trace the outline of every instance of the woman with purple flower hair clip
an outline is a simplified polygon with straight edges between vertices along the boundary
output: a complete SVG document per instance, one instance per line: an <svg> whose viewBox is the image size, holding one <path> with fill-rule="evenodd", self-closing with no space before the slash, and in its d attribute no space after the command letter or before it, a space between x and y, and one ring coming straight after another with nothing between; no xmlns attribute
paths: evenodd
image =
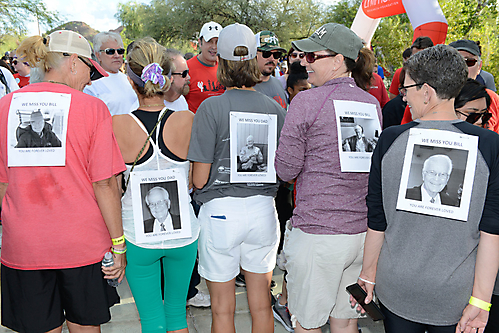
<svg viewBox="0 0 499 333"><path fill-rule="evenodd" d="M122 213L123 227L127 245L128 268L126 274L141 319L142 333L161 332L188 332L186 317L186 298L191 275L196 260L199 226L191 205L187 204L190 213L181 216L178 199L181 195L180 187L185 186L185 194L188 190L190 162L186 161L194 114L188 110L174 112L164 107L164 93L170 88L170 77L173 65L166 53L166 49L151 38L136 41L127 56L127 75L139 101L139 109L128 114L113 116L113 130L128 170L124 171L125 192L122 198ZM139 183L143 198L135 198L134 186L135 178L130 178L131 171L142 178L158 175L158 171L170 170L184 177L177 182L179 191L175 191L163 183ZM191 237L172 239L171 235L189 224L191 229ZM142 208L135 212L132 202L137 199L145 201ZM164 302L161 293L161 263L163 264L164 282ZM134 219L134 215L144 217L144 209L152 218Z"/></svg>

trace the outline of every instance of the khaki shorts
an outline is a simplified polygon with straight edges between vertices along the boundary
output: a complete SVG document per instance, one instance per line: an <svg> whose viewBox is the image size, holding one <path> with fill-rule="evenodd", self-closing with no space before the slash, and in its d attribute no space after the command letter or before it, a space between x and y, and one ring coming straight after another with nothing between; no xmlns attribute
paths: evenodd
<svg viewBox="0 0 499 333"><path fill-rule="evenodd" d="M351 284L356 283L362 267L364 244L366 233L351 235L318 235L306 233L297 228L286 230L286 241L284 247L287 261L286 266L287 271L288 307L290 312L303 328L308 329L318 328L326 324L328 317L340 319L357 318L361 316L350 304L346 287Z"/></svg>

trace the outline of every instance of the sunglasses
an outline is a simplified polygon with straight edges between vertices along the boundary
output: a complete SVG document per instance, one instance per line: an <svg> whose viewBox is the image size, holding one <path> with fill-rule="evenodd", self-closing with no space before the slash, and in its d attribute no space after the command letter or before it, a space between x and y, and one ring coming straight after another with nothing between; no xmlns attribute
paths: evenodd
<svg viewBox="0 0 499 333"><path fill-rule="evenodd" d="M479 60L470 58L465 58L466 65L469 67L473 67L477 62Z"/></svg>
<svg viewBox="0 0 499 333"><path fill-rule="evenodd" d="M100 52L104 52L108 55L114 55L116 51L119 55L123 55L125 53L125 49L123 48L116 49L112 48L107 48L103 50L100 50Z"/></svg>
<svg viewBox="0 0 499 333"><path fill-rule="evenodd" d="M188 70L184 70L183 72L173 72L170 74L175 75L181 75L182 78L186 78L189 72L189 69L186 69Z"/></svg>
<svg viewBox="0 0 499 333"><path fill-rule="evenodd" d="M277 60L277 59L281 58L281 57L283 53L280 51L274 51L276 52L268 51L261 51L262 53L262 57L264 58L268 58L272 56Z"/></svg>
<svg viewBox="0 0 499 333"><path fill-rule="evenodd" d="M86 61L83 57L79 56L78 55L78 59L80 59L84 64L90 68L90 76L91 80L94 80L96 76L97 77L101 76L101 75L95 67L90 63ZM71 56L71 54L63 52L63 56Z"/></svg>
<svg viewBox="0 0 499 333"><path fill-rule="evenodd" d="M298 56L301 60L302 59L305 57L305 53L291 53L289 56L289 57L295 59L293 58L298 58Z"/></svg>
<svg viewBox="0 0 499 333"><path fill-rule="evenodd" d="M311 52L309 53L305 53L305 58L308 63L313 63L317 60L324 58L331 57L335 57L337 54L316 55L315 53Z"/></svg>
<svg viewBox="0 0 499 333"><path fill-rule="evenodd" d="M16 59L15 58L12 62L13 65L18 65L18 63L21 63ZM29 66L28 62L23 62L24 65Z"/></svg>
<svg viewBox="0 0 499 333"><path fill-rule="evenodd" d="M399 88L398 89L399 93L403 96L406 96L407 90L408 88L420 86L424 85L426 83L419 83L415 84L406 86L402 86Z"/></svg>
<svg viewBox="0 0 499 333"><path fill-rule="evenodd" d="M490 119L492 115L490 112L472 112L468 114L466 114L457 110L454 111L466 117L465 121L472 124L476 123L481 117L482 119L482 125L483 125L487 124Z"/></svg>

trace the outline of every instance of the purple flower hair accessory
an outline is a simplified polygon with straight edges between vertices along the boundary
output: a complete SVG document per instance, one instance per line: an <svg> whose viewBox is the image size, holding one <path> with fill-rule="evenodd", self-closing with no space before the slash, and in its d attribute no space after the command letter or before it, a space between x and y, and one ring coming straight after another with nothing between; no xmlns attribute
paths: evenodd
<svg viewBox="0 0 499 333"><path fill-rule="evenodd" d="M162 67L157 63L152 63L148 65L142 70L142 73L141 78L143 82L151 81L152 83L157 84L159 83L161 88L163 88L166 83L166 81L163 75L162 76L163 71Z"/></svg>

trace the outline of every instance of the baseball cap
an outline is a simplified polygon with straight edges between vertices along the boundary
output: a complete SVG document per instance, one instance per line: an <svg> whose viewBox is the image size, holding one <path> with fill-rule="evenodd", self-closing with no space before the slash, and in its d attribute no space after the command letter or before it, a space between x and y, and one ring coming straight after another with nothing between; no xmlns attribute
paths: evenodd
<svg viewBox="0 0 499 333"><path fill-rule="evenodd" d="M86 39L81 35L73 31L67 30L59 30L53 32L47 37L45 45L48 49L48 52L74 53L87 59L91 64L85 62L91 69L91 80L96 80L100 78L108 76L107 72L95 61L92 58L92 53L90 45Z"/></svg>
<svg viewBox="0 0 499 333"><path fill-rule="evenodd" d="M204 38L204 40L208 42L209 41L213 38L216 37L218 38L220 33L222 30L222 26L219 24L215 22L211 21L212 22L205 23L202 28L200 32L199 38Z"/></svg>
<svg viewBox="0 0 499 333"><path fill-rule="evenodd" d="M219 35L217 46L218 55L223 59L233 61L246 61L255 58L257 51L256 41L252 30L244 24L235 23L223 28ZM234 56L234 49L239 46L243 46L247 48L249 54L242 56Z"/></svg>
<svg viewBox="0 0 499 333"><path fill-rule="evenodd" d="M335 23L326 23L318 29L309 37L305 39L297 41L293 41L292 44L293 48L303 52L314 52L328 49L336 53L341 54L345 57L353 60L357 59L359 52L363 47L362 40L351 30L343 25Z"/></svg>
<svg viewBox="0 0 499 333"><path fill-rule="evenodd" d="M474 41L468 40L458 40L449 44L449 46L453 47L459 51L460 50L468 52L476 56L481 56L481 53L478 45Z"/></svg>
<svg viewBox="0 0 499 333"><path fill-rule="evenodd" d="M267 51L280 50L283 52L287 52L287 50L281 47L280 46L279 41L275 34L276 33L274 33L270 31L261 31L255 35L258 50L263 51Z"/></svg>

